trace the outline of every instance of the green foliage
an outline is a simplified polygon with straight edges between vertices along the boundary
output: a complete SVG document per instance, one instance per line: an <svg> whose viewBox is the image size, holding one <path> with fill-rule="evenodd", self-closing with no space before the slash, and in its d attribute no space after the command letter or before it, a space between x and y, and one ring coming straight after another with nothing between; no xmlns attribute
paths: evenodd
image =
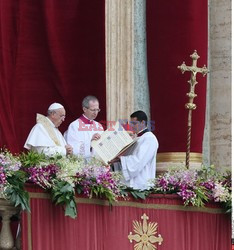
<svg viewBox="0 0 234 250"><path fill-rule="evenodd" d="M55 202L56 206L57 204L64 205L65 207L65 216L69 216L72 218L76 218L77 216L77 212L75 200L75 195L74 190L71 184L65 181L61 180L56 180L55 179L54 184L51 190L52 201Z"/></svg>
<svg viewBox="0 0 234 250"><path fill-rule="evenodd" d="M206 191L207 192L205 187L201 186L198 187L194 190L196 194L196 203L195 205L199 207L204 207L206 201L207 203L209 200L208 196L206 195Z"/></svg>
<svg viewBox="0 0 234 250"><path fill-rule="evenodd" d="M76 184L76 191L78 194L82 194L83 190L83 186L78 184L77 186Z"/></svg>
<svg viewBox="0 0 234 250"><path fill-rule="evenodd" d="M43 163L47 162L46 156L44 154L40 154L36 152L32 151L30 151L26 153L21 153L19 157L20 160L23 167L28 167L35 166L39 165L38 166L43 164Z"/></svg>
<svg viewBox="0 0 234 250"><path fill-rule="evenodd" d="M105 198L107 199L110 205L116 200L115 196L114 196L112 191L110 189L106 188L101 185L96 185L98 186L94 186L91 188L91 192L90 197L91 199L94 193L97 196L95 197Z"/></svg>
<svg viewBox="0 0 234 250"><path fill-rule="evenodd" d="M213 178L215 178L219 176L219 174L215 168L214 165L208 166L204 166L204 164L200 170L198 170L198 174L200 181L205 181L212 177Z"/></svg>
<svg viewBox="0 0 234 250"><path fill-rule="evenodd" d="M89 191L89 197L90 199L94 197L93 196L100 198L104 198L108 200L108 201L111 206L113 202L116 201L116 196L114 195L112 190L105 187L101 185L98 185L94 184ZM85 190L83 186L79 184L77 184L76 187L76 192L79 194L85 193Z"/></svg>
<svg viewBox="0 0 234 250"><path fill-rule="evenodd" d="M232 213L232 200L231 199L227 201L228 202L223 203L223 207L224 207L226 213Z"/></svg>
<svg viewBox="0 0 234 250"><path fill-rule="evenodd" d="M15 207L19 206L22 210L26 210L30 212L29 201L29 196L28 192L24 190L25 178L25 173L21 171L16 171L13 176L8 176L7 181L8 181L8 185L6 187L4 191L4 193L7 199L11 201L15 206Z"/></svg>
<svg viewBox="0 0 234 250"><path fill-rule="evenodd" d="M55 162L63 158L63 156L59 154L55 154L55 155L49 157L49 161L54 162Z"/></svg>
<svg viewBox="0 0 234 250"><path fill-rule="evenodd" d="M138 190L127 187L124 187L126 188L121 190L121 194L124 196L127 196L128 192L129 193L136 199L141 199L145 200L149 195L152 192L149 190Z"/></svg>

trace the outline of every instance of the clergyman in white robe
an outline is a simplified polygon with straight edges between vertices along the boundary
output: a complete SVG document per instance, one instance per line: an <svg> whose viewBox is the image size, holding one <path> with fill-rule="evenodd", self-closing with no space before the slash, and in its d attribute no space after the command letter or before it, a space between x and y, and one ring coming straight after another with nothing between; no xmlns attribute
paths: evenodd
<svg viewBox="0 0 234 250"><path fill-rule="evenodd" d="M95 155L94 151L91 148L91 140L94 134L99 133L99 134L103 133L103 128L101 124L93 120L89 120L85 115L83 115L77 119L70 124L67 131L66 130L65 138L68 144L70 144L73 148L73 154L77 155L81 155L85 157L87 159Z"/></svg>
<svg viewBox="0 0 234 250"><path fill-rule="evenodd" d="M63 136L59 130L55 126L51 120L44 116L39 114L37 114L37 123L32 129L29 134L24 146L26 149L35 151L39 153L43 153L48 156L53 156L51 155L57 154L66 155L66 149L65 147L67 144Z"/></svg>
<svg viewBox="0 0 234 250"><path fill-rule="evenodd" d="M144 133L139 137L138 136L137 142L133 146L128 149L124 156L120 156L121 166L122 171L124 179L123 181L125 185L134 189L138 189L142 190L149 189L152 185L152 179L154 179L156 175L156 156L158 148L158 142L156 136L151 132L148 131Z"/></svg>

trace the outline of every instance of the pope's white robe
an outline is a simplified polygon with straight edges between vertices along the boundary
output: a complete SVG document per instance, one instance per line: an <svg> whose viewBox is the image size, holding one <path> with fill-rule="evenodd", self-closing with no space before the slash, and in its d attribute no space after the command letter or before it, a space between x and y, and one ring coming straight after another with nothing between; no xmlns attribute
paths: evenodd
<svg viewBox="0 0 234 250"><path fill-rule="evenodd" d="M103 133L103 128L101 124L93 120L93 124L88 124L84 123L81 119L77 119L71 123L68 128L65 135L64 135L67 142L67 143L73 147L73 154L78 156L81 155L87 158L94 156L95 154L91 149L91 141L92 137L95 133L99 133L99 134Z"/></svg>
<svg viewBox="0 0 234 250"><path fill-rule="evenodd" d="M66 155L66 150L65 145L67 144L62 134L61 133L47 117L42 118L44 119L48 119L47 123L50 127L50 128L54 133L55 138L53 138L53 140L48 131L41 123L37 123L31 130L25 143L24 148L35 151L39 153L43 153L48 156L53 156L51 155L57 154Z"/></svg>
<svg viewBox="0 0 234 250"><path fill-rule="evenodd" d="M120 157L122 171L124 178L124 184L135 189L139 189L142 190L150 188L152 185L151 180L155 178L156 174L156 156L158 148L158 142L156 136L151 132L147 132L137 139L137 143L128 149L125 155Z"/></svg>

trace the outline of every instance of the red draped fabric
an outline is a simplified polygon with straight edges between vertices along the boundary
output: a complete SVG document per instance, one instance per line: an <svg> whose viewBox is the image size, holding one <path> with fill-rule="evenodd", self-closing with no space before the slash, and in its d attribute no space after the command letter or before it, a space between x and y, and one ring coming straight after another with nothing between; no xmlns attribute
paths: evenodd
<svg viewBox="0 0 234 250"><path fill-rule="evenodd" d="M148 198L144 201L130 199L125 201L121 200L110 209L106 201L98 199L90 199L77 197L78 218L72 219L64 216L64 210L60 207L56 207L52 204L48 194L44 193L38 188L29 188L31 199L31 213L23 213L22 218L22 250L62 250L66 249L73 250L122 250L133 249L133 245L137 242L130 243L128 236L131 231L134 235L133 220L143 223L141 217L145 213L149 218L147 224L155 222L159 224L155 236L161 235L163 239L163 244L156 249L165 250L231 250L231 220L229 215L223 213L218 204L211 204L205 208L184 207L180 199L175 195L154 195Z"/></svg>
<svg viewBox="0 0 234 250"><path fill-rule="evenodd" d="M31 128L35 123L36 112L45 114L49 105L53 102L59 102L63 104L67 112L67 118L61 128L62 133L71 121L80 116L82 111L81 102L84 97L89 94L96 95L100 100L100 106L102 110L98 118L104 120L106 116L105 85L105 0L71 0L67 1L47 0L34 1L30 0L0 0L0 7L0 121L0 147L6 145L12 152L21 150Z"/></svg>
<svg viewBox="0 0 234 250"><path fill-rule="evenodd" d="M192 62L190 56L196 49L201 58L198 61L198 66L202 68L205 63L207 66L208 30L208 4L207 0L184 0L176 1L154 0L146 0L147 10L146 16L147 20L147 53L148 75L150 94L151 116L152 120L155 120L156 128L155 132L159 140L160 145L159 152L185 152L186 150L188 109L187 111L184 106L189 101L186 95L189 91L189 86L188 82L191 74L187 72L183 75L177 67L185 61L186 65L191 66ZM195 91L198 96L193 101L197 105L197 109L193 112L192 127L191 152L196 152L201 153L205 120L206 84L206 78L203 78L201 74L197 74L197 83Z"/></svg>

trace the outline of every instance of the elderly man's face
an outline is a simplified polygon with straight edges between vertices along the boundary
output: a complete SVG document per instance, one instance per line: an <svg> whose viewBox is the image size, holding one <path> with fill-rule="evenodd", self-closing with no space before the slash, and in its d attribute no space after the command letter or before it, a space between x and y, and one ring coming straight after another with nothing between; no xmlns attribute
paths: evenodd
<svg viewBox="0 0 234 250"><path fill-rule="evenodd" d="M96 119L97 116L100 111L99 106L99 102L97 101L89 101L89 108L87 108L83 107L84 114L88 119L92 120Z"/></svg>
<svg viewBox="0 0 234 250"><path fill-rule="evenodd" d="M58 109L53 112L50 117L51 121L54 123L55 127L59 127L61 124L65 119L65 117L66 113L64 108L60 108L62 109Z"/></svg>

